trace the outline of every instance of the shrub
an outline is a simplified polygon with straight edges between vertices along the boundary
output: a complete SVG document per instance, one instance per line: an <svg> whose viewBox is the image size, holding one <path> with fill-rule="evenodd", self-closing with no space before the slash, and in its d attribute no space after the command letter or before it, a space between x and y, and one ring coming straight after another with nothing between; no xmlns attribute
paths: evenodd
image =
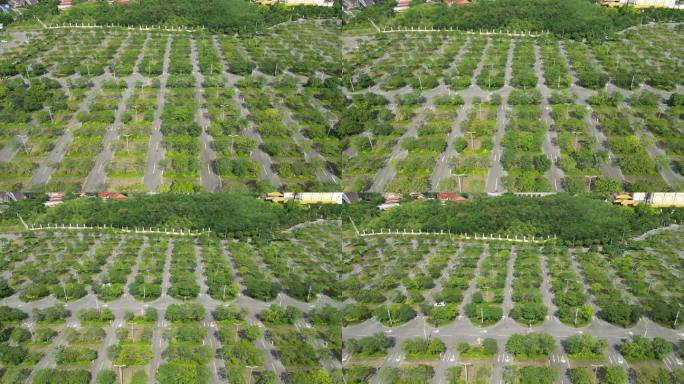
<svg viewBox="0 0 684 384"><path fill-rule="evenodd" d="M556 345L555 339L550 334L532 332L524 335L520 334L513 334L508 340L506 344L506 351L517 357L530 358L547 357L555 349Z"/></svg>
<svg viewBox="0 0 684 384"><path fill-rule="evenodd" d="M640 360L660 360L662 359L673 350L673 344L665 339L658 337L651 339L646 338L642 336L637 335L634 336L632 341L625 341L618 346L619 351L629 360L639 361Z"/></svg>
<svg viewBox="0 0 684 384"><path fill-rule="evenodd" d="M96 379L96 384L114 384L114 383L116 379L116 375L114 371L112 370L103 370L99 372L98 373Z"/></svg>

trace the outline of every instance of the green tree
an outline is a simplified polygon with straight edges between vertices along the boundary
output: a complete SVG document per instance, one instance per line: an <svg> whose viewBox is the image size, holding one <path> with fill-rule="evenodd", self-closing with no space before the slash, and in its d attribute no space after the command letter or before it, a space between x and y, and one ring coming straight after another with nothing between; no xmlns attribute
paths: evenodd
<svg viewBox="0 0 684 384"><path fill-rule="evenodd" d="M607 384L626 384L628 380L628 375L626 370L622 366L616 365L611 365L601 369L601 382Z"/></svg>

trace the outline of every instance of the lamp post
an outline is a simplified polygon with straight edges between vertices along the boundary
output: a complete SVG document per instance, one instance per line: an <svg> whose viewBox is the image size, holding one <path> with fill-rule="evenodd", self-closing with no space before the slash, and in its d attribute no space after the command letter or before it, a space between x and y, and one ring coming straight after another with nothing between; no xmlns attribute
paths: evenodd
<svg viewBox="0 0 684 384"><path fill-rule="evenodd" d="M126 141L126 149L127 153L130 153L129 148L129 140L130 134L122 134ZM136 110L137 112L137 107ZM137 113L136 114L137 116ZM137 120L137 117L136 118Z"/></svg>
<svg viewBox="0 0 684 384"><path fill-rule="evenodd" d="M124 368L127 366L122 364L123 365L113 365L113 367L119 368L119 372L120 384L123 384L123 368Z"/></svg>
<svg viewBox="0 0 684 384"><path fill-rule="evenodd" d="M248 379L248 384L251 384L252 372L255 369L259 367L257 366L246 366L250 371L250 373Z"/></svg>
<svg viewBox="0 0 684 384"><path fill-rule="evenodd" d="M471 150L474 150L474 131L467 131L469 132L465 132L470 135L471 140Z"/></svg>
<svg viewBox="0 0 684 384"><path fill-rule="evenodd" d="M461 178L467 175L464 174L458 174L453 176L457 177L459 186L459 193L462 193L462 182Z"/></svg>
<svg viewBox="0 0 684 384"><path fill-rule="evenodd" d="M468 382L468 367L474 365L471 363L466 363L460 362L456 364L463 366L464 367L465 375L465 383L467 384Z"/></svg>
<svg viewBox="0 0 684 384"><path fill-rule="evenodd" d="M597 369L605 366L602 364L591 364L592 369L593 367L594 375L594 382L598 381L597 380Z"/></svg>
<svg viewBox="0 0 684 384"><path fill-rule="evenodd" d="M591 193L591 183L592 179L599 177L595 175L587 175L585 176L588 180L588 187L587 185L588 190L587 192Z"/></svg>
<svg viewBox="0 0 684 384"><path fill-rule="evenodd" d="M239 137L239 135L233 134L227 136L231 137L231 152L234 152L234 141L235 137Z"/></svg>
<svg viewBox="0 0 684 384"><path fill-rule="evenodd" d="M27 156L28 156L29 152L27 144L28 142L28 135L24 134L20 134L22 135L17 135L17 138L22 146Z"/></svg>

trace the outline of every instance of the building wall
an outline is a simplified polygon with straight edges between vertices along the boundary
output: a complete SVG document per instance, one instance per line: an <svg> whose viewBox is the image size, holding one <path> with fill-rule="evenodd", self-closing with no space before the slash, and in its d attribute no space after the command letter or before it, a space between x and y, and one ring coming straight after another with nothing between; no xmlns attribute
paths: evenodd
<svg viewBox="0 0 684 384"><path fill-rule="evenodd" d="M665 7L672 8L676 6L676 0L628 0L628 4L633 5L637 7Z"/></svg>

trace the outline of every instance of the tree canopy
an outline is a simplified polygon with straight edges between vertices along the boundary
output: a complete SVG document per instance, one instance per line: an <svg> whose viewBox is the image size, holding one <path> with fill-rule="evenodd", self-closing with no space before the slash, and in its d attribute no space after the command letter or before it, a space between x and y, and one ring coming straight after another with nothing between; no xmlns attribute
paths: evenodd
<svg viewBox="0 0 684 384"><path fill-rule="evenodd" d="M364 22L368 16L392 26L433 26L437 28L454 28L476 30L507 30L540 32L548 31L562 37L595 39L605 37L608 33L647 21L668 20L684 20L684 12L676 10L662 9L637 10L630 7L622 7L618 9L608 8L586 0L492 0L474 2L466 6L450 7L440 2L414 5L407 10L390 17L385 5L381 4L374 6L380 11L364 10L365 19L359 21Z"/></svg>
<svg viewBox="0 0 684 384"><path fill-rule="evenodd" d="M289 6L279 5L267 6L239 0L197 0L189 2L182 0L152 0L134 1L121 4L102 1L77 3L65 11L58 13L57 8L58 1L50 0L28 8L31 20L34 14L49 22L64 23L94 23L102 25L132 25L139 26L155 25L205 27L210 30L230 33L241 32L252 32L259 28L293 19L312 17L336 17L342 10L338 7L300 6ZM20 18L30 20L28 16Z"/></svg>
<svg viewBox="0 0 684 384"><path fill-rule="evenodd" d="M661 223L657 212L646 207L635 209L627 209L609 204L603 201L587 197L576 197L564 194L543 197L526 197L510 195L494 198L481 198L462 203L448 203L444 206L438 201L415 201L388 210L370 222L370 227L378 229L385 228L432 231L449 231L453 233L464 233L497 234L515 236L556 236L569 242L591 241L600 238L604 240L617 239L656 227Z"/></svg>

